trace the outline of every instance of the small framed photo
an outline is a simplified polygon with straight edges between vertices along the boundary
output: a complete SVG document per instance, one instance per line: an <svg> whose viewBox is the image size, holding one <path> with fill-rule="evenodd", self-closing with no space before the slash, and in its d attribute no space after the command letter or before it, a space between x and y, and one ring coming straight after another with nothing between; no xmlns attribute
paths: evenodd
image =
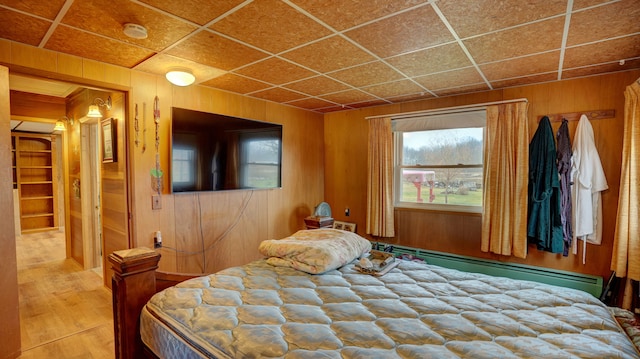
<svg viewBox="0 0 640 359"><path fill-rule="evenodd" d="M338 229L347 231L351 232L355 232L356 226L356 224L351 222L335 221L334 220L333 227L334 229Z"/></svg>
<svg viewBox="0 0 640 359"><path fill-rule="evenodd" d="M113 118L109 118L101 121L102 137L102 162L105 163L117 162L117 121Z"/></svg>

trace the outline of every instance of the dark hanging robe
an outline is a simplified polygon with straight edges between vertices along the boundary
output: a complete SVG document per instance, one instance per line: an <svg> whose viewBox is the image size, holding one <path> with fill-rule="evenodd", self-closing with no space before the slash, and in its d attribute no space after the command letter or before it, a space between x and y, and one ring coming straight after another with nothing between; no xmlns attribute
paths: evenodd
<svg viewBox="0 0 640 359"><path fill-rule="evenodd" d="M563 234L564 247L563 252L563 256L568 256L569 249L571 245L573 235L572 228L572 209L571 186L571 163L572 149L570 140L567 120L563 119L561 126L556 134L557 146L557 165L560 181L561 205L561 219Z"/></svg>
<svg viewBox="0 0 640 359"><path fill-rule="evenodd" d="M538 249L555 253L562 253L564 248L561 215L561 202L559 177L556 162L557 156L553 132L549 118L545 116L541 120L529 146L529 154L528 215L527 232L529 243L535 244Z"/></svg>

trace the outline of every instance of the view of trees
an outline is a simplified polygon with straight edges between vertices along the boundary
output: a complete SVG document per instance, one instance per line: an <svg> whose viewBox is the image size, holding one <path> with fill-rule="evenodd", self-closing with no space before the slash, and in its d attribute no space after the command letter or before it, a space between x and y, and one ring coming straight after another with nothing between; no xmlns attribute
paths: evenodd
<svg viewBox="0 0 640 359"><path fill-rule="evenodd" d="M403 166L428 166L428 170L435 171L435 182L434 186L437 190L438 195L442 195L444 199L443 203L449 203L449 195L465 195L470 191L482 188L482 174L481 167L483 154L482 133L482 128L478 128L470 134L469 129L452 129L415 132L411 133L415 141L415 137L422 136L425 140L419 148L403 145ZM477 168L455 167L461 165L481 165Z"/></svg>

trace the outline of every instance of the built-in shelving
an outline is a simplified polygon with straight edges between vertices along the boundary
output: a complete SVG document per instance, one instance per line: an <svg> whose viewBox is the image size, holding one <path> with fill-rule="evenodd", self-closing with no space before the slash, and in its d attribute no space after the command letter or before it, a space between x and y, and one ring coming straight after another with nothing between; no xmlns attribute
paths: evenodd
<svg viewBox="0 0 640 359"><path fill-rule="evenodd" d="M57 229L58 223L57 217L56 178L54 172L56 167L55 158L55 137L50 135L25 134L21 133L12 133L13 175L14 188L18 189L20 211L20 220L21 232L25 233Z"/></svg>

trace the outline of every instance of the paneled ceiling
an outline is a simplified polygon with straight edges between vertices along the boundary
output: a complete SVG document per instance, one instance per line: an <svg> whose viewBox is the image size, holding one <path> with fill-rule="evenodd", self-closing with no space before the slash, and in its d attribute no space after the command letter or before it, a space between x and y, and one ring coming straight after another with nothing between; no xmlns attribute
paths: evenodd
<svg viewBox="0 0 640 359"><path fill-rule="evenodd" d="M325 112L496 89L640 68L640 0L324 0L181 0L0 0L0 38L160 75L175 66L191 68L198 84L320 112ZM125 23L140 24L149 31L146 39L131 39L122 32Z"/></svg>

